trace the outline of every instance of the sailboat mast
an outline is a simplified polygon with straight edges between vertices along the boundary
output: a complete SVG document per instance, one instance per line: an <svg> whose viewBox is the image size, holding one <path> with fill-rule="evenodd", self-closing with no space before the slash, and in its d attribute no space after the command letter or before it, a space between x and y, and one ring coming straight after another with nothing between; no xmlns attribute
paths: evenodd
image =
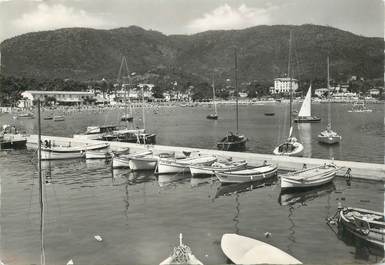
<svg viewBox="0 0 385 265"><path fill-rule="evenodd" d="M238 49L234 48L234 62L235 66L234 70L235 86L235 90L236 108L236 133L238 134L239 129L238 112L238 73L237 56L237 50Z"/></svg>
<svg viewBox="0 0 385 265"><path fill-rule="evenodd" d="M215 93L215 79L214 72L213 70L212 79L212 84L213 92L213 96L214 112L216 116L217 114L216 102Z"/></svg>
<svg viewBox="0 0 385 265"><path fill-rule="evenodd" d="M40 105L40 101L39 98L37 103L38 111L38 161L38 166L39 186L39 192L40 212L40 228L41 254L40 258L41 260L41 264L43 265L45 264L44 243L43 228L44 230L44 207L43 186L43 181L41 165L41 122Z"/></svg>
<svg viewBox="0 0 385 265"><path fill-rule="evenodd" d="M330 92L331 94L330 87L330 82L329 65L329 56L327 56L327 82L328 98L328 126L331 130L331 97Z"/></svg>
<svg viewBox="0 0 385 265"><path fill-rule="evenodd" d="M288 68L289 83L290 99L290 104L289 115L289 119L290 129L292 125L292 98L293 94L292 87L292 81L291 68L291 64L292 40L292 31L290 31L289 47L289 51Z"/></svg>
<svg viewBox="0 0 385 265"><path fill-rule="evenodd" d="M143 123L143 127L144 131L146 129L145 120L145 114L144 99L144 87L143 85L141 89L142 93L142 115Z"/></svg>

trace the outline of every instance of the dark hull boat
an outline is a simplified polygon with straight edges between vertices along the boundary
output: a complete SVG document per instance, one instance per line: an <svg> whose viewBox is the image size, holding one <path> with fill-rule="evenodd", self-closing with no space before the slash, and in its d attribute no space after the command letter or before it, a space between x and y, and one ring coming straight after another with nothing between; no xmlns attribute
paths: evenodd
<svg viewBox="0 0 385 265"><path fill-rule="evenodd" d="M206 116L207 119L216 120L218 119L218 115L216 114L210 114Z"/></svg>
<svg viewBox="0 0 385 265"><path fill-rule="evenodd" d="M133 143L148 144L156 144L156 134L152 134L144 133L142 134L137 135L139 136L133 135L121 135L117 137L117 141L124 142Z"/></svg>
<svg viewBox="0 0 385 265"><path fill-rule="evenodd" d="M27 140L25 139L0 139L0 150L7 149L21 149L26 148L26 144Z"/></svg>
<svg viewBox="0 0 385 265"><path fill-rule="evenodd" d="M243 135L235 135L231 133L225 137L217 143L217 147L219 150L230 151L242 151L246 149L246 144L247 138Z"/></svg>
<svg viewBox="0 0 385 265"><path fill-rule="evenodd" d="M133 121L133 116L128 115L124 115L121 117L121 121L129 121L129 122Z"/></svg>
<svg viewBox="0 0 385 265"><path fill-rule="evenodd" d="M308 116L303 117L298 117L294 119L294 122L297 123L316 123L321 121L321 118L320 118L316 116Z"/></svg>
<svg viewBox="0 0 385 265"><path fill-rule="evenodd" d="M339 144L342 138L342 137L335 132L331 130L328 129L322 132L317 136L318 140L318 142L323 143L321 144L326 144L330 145L335 144Z"/></svg>
<svg viewBox="0 0 385 265"><path fill-rule="evenodd" d="M268 112L263 114L266 116L273 116L276 114L273 112Z"/></svg>

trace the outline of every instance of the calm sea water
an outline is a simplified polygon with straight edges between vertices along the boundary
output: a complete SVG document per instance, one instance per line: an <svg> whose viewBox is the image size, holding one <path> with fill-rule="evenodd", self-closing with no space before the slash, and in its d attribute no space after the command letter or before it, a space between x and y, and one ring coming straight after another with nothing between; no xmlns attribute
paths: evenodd
<svg viewBox="0 0 385 265"><path fill-rule="evenodd" d="M157 264L170 255L173 246L177 245L179 232L184 234L184 241L204 264L223 264L228 262L220 248L221 236L225 233L236 233L265 241L286 251L305 263L319 264L354 263L360 264L373 263L381 260L383 252L351 239L339 238L324 220L335 213L339 202L346 206L360 207L380 211L384 211L384 184L376 182L353 181L348 185L344 179L335 179L334 184L303 193L280 196L280 185L254 185L253 189L248 186L222 186L216 181L209 179L192 179L187 175L163 176L156 177L151 173L132 174L127 170L112 170L108 162L72 160L43 163L43 173L49 181L45 186L44 198L45 204L44 245L47 264L65 264L71 259L77 264ZM40 220L37 169L33 150L0 152L0 178L1 184L0 207L0 258L6 264L40 264ZM339 146L329 148L318 144L315 137L326 125L327 105L314 105L314 112L325 118L320 124L307 124L296 127L295 133L304 143L308 156L325 158L333 156L337 159L383 163L384 155L384 144L383 105L376 105L375 113L348 113L349 105L333 105L333 126L344 138ZM159 109L157 115L151 110L147 111L147 127L156 133L159 144L215 148L215 141L235 126L233 106L219 106L220 119L216 121L205 120L205 116L212 110L207 107L187 108L176 107ZM249 137L248 147L251 152L270 153L276 144L287 136L287 105L240 106L240 130ZM90 125L117 123L122 112L111 111L107 112L78 112L66 115L66 122L42 121L43 134L69 136L75 132L80 132ZM16 124L22 126L29 132L36 132L35 120L16 120ZM0 123L14 121L10 115L2 115ZM274 117L264 116L264 112L276 112ZM103 242L95 241L94 235L102 236ZM266 231L273 235L268 238L263 237Z"/></svg>
<svg viewBox="0 0 385 265"><path fill-rule="evenodd" d="M320 123L308 124L294 124L294 134L305 146L304 157L327 158L333 157L336 159L367 162L384 163L384 104L377 104L370 106L376 110L372 113L349 113L350 104L332 104L332 128L344 137L340 144L332 147L319 144L316 136L327 126L327 104L313 104L313 113L323 118ZM218 105L219 120L215 121L205 119L206 115L212 112L211 106L205 106L189 108L175 107L159 108L156 115L152 109L148 109L146 113L146 127L149 131L157 133L157 144L177 146L184 146L216 149L216 142L224 136L227 131L236 131L235 116L235 105ZM280 143L286 139L289 133L288 104L266 104L264 105L240 105L239 110L239 131L248 137L247 147L249 152L272 154L273 149ZM42 135L68 136L85 131L87 126L118 124L124 110L99 112L93 111L76 112L66 115L66 122L42 121ZM30 133L37 133L37 127L36 120L13 120L11 115L2 115L0 119L0 124L13 123L24 128ZM135 109L135 125L142 125L141 115L142 109ZM274 112L276 116L265 116L264 112ZM293 109L300 109L299 104L295 104Z"/></svg>
<svg viewBox="0 0 385 265"><path fill-rule="evenodd" d="M46 264L65 264L71 259L77 264L158 264L170 254L173 246L178 245L178 233L183 233L185 243L190 246L194 254L205 264L225 264L227 260L220 248L221 236L225 233L237 233L268 242L293 255L305 263L319 264L354 263L372 263L381 260L382 252L352 240L342 241L327 225L324 219L335 214L339 201L344 205L384 211L384 187L382 183L353 181L349 187L344 179L335 179L334 184L311 191L280 196L280 188L275 184L257 187L223 186L210 179L192 179L187 175L161 176L157 179L152 173L133 174L126 170L112 170L109 164L104 161L74 161L43 162L43 173L49 181L45 186L44 200L46 205L44 231L44 244ZM34 163L30 162L34 155L33 151L21 150L1 154L0 162L1 172L1 243L0 254L5 264L40 264L39 202L37 171ZM103 242L95 241L94 235L102 236ZM271 232L271 237L265 239L264 232Z"/></svg>

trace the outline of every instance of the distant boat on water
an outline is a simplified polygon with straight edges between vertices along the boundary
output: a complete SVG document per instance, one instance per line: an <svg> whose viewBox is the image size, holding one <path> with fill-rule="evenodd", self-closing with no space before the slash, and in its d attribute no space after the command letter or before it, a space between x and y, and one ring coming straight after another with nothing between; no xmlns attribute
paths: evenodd
<svg viewBox="0 0 385 265"><path fill-rule="evenodd" d="M23 118L34 119L35 117L35 115L31 112L23 112L25 113L20 113L16 116L19 118Z"/></svg>
<svg viewBox="0 0 385 265"><path fill-rule="evenodd" d="M215 88L214 73L213 74L212 83L213 95L213 99L214 113L210 114L205 117L208 119L217 120L218 118L216 103L215 94Z"/></svg>
<svg viewBox="0 0 385 265"><path fill-rule="evenodd" d="M356 101L358 102L354 102L350 111L349 109L348 112L355 112L359 113L366 112L373 112L373 110L367 107L366 103L363 101Z"/></svg>
<svg viewBox="0 0 385 265"><path fill-rule="evenodd" d="M219 150L230 151L244 151L246 148L247 137L245 135L239 134L238 107L238 86L237 82L238 82L237 52L235 48L234 53L234 60L235 68L234 66L235 72L234 70L235 82L235 88L236 110L236 132L234 135L232 132L228 132L226 136L222 138L218 143L217 141L217 147Z"/></svg>
<svg viewBox="0 0 385 265"><path fill-rule="evenodd" d="M328 125L326 129L320 132L320 133L317 137L319 142L325 144L330 144L328 145L336 144L340 143L340 142L342 138L338 133L332 130L331 111L331 104L330 91L329 70L329 57L327 57L327 86L329 94L328 97L329 101L328 102Z"/></svg>
<svg viewBox="0 0 385 265"><path fill-rule="evenodd" d="M294 119L294 122L299 123L309 123L320 122L321 120L321 118L314 116L311 115L311 86L310 86L307 93L297 117L297 118Z"/></svg>
<svg viewBox="0 0 385 265"><path fill-rule="evenodd" d="M64 121L65 119L63 115L57 115L53 116L53 121L57 122L60 121Z"/></svg>

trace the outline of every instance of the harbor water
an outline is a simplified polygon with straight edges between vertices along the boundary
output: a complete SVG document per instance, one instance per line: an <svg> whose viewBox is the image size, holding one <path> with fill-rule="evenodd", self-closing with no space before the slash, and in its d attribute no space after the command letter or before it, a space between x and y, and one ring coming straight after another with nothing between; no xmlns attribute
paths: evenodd
<svg viewBox="0 0 385 265"><path fill-rule="evenodd" d="M190 246L194 255L205 264L224 264L229 262L219 247L223 233L237 233L269 243L289 253L304 263L313 264L363 264L379 262L383 256L382 251L351 238L340 237L336 231L337 226L327 226L326 219L336 213L338 204L384 212L384 183L354 180L348 182L342 178L336 178L333 184L304 192L289 194L281 194L278 182L223 186L214 179L195 179L188 175L155 176L152 172L132 173L127 170L112 170L109 161L66 160L62 161L43 162L43 174L47 182L44 186L44 196L45 208L43 234L46 264L65 264L71 259L77 264L158 264L171 254L172 248L179 243L179 233L183 233L184 243ZM0 151L0 209L1 215L0 230L0 258L6 264L40 264L41 247L40 242L40 212L36 155L34 150ZM314 113L322 117L321 123L296 125L294 133L302 142L306 148L305 156L380 163L384 163L384 108L382 104L374 105L375 111L371 113L349 113L350 105L333 104L332 109L333 128L343 136L342 142L336 146L330 147L317 144L316 136L327 124L327 104L314 104ZM215 148L215 142L229 130L235 131L234 106L218 105L219 121L204 119L213 110L207 106L150 108L146 111L146 128L156 134L158 144L208 148ZM249 137L247 145L250 152L271 154L274 147L288 135L288 121L287 104L240 105L240 131ZM86 126L117 124L124 110L112 111L88 111L65 113L65 122L42 121L42 135L70 136L85 130ZM14 119L12 114L5 114L0 117L0 124L14 124L25 129L29 133L37 133L36 119ZM140 118L141 110L136 109L134 117L138 126L142 126ZM274 112L276 116L265 116L264 112ZM94 239L95 234L103 237L101 242ZM270 237L265 237L266 232L272 233Z"/></svg>

